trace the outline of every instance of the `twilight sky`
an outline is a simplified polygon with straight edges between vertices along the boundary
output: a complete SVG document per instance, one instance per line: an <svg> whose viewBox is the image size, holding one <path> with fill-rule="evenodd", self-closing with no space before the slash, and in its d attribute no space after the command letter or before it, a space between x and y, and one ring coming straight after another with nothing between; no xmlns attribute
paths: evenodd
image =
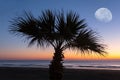
<svg viewBox="0 0 120 80"><path fill-rule="evenodd" d="M120 59L120 8L120 0L0 0L0 59L51 59L53 51L53 50L51 47L46 49L44 48L38 48L35 46L28 48L27 46L27 42L25 39L25 38L18 37L9 33L8 30L10 26L10 21L17 16L22 16L24 15L24 11L30 11L32 12L34 16L36 16L40 15L41 11L47 9L55 10L59 10L64 9L62 10L67 11L72 10L76 12L80 15L82 19L85 18L88 25L88 26L98 33L101 37L101 42L107 45L107 49L105 50L108 52L108 56L107 54L106 57L97 56L93 54L92 56L88 55L82 56L79 54L74 54L74 52L70 51L65 51L66 54L65 55L66 59ZM112 21L105 23L106 22L102 22L96 19L94 13L95 15L96 10L100 8L108 8L112 13Z"/></svg>

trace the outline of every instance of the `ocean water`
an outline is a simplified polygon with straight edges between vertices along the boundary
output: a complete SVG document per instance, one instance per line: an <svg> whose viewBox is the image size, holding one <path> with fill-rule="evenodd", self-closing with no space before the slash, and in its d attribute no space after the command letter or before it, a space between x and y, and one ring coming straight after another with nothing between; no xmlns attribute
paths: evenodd
<svg viewBox="0 0 120 80"><path fill-rule="evenodd" d="M63 62L64 68L75 69L99 69L114 70L120 70L120 60L96 60L98 61L90 60L78 60L76 61L68 60ZM42 68L48 68L50 63L50 61L48 60L0 60L0 67L27 67Z"/></svg>

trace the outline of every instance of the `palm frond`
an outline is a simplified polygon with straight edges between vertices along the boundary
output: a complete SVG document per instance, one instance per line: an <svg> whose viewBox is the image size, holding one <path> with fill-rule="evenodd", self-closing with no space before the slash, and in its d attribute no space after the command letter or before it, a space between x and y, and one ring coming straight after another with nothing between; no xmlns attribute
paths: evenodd
<svg viewBox="0 0 120 80"><path fill-rule="evenodd" d="M37 19L33 17L33 15L29 13L25 13L25 16L23 17L17 17L17 18L12 20L11 22L12 24L9 31L12 33L19 35L24 36L30 41L28 46L30 46L34 44L36 41L39 45L43 45L45 41L44 40L44 35L40 30L40 28L37 22Z"/></svg>
<svg viewBox="0 0 120 80"><path fill-rule="evenodd" d="M50 33L54 32L55 22L55 16L53 12L49 10L45 10L47 11L43 11L41 16L39 16L38 23L39 27L40 25L41 31L45 33L46 31L46 33Z"/></svg>
<svg viewBox="0 0 120 80"><path fill-rule="evenodd" d="M72 12L70 12L65 15L63 11L61 14L57 15L57 28L56 28L61 37L62 38L67 41L71 41L69 40L74 39L74 37L76 37L81 29L85 28L86 27L86 23L84 23L84 19L80 20L79 15L71 11Z"/></svg>
<svg viewBox="0 0 120 80"><path fill-rule="evenodd" d="M96 37L96 33L91 30L87 29L82 29L77 37L70 43L69 43L67 47L70 47L68 48L79 50L84 53L85 52L95 52L101 54L99 55L104 55L104 53L106 53L104 49L105 49L105 45L99 43L99 40L97 36Z"/></svg>

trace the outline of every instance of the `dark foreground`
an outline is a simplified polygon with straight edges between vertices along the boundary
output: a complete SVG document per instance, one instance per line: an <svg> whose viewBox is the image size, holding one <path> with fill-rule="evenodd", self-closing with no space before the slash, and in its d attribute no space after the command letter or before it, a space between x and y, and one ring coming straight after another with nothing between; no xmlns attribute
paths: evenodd
<svg viewBox="0 0 120 80"><path fill-rule="evenodd" d="M13 68L1 67L0 70L0 80L49 80L48 77L49 79L48 74L48 69L42 68ZM65 69L64 73L63 80L120 80L120 70L89 70L83 69L85 70L81 69L83 70L78 69L80 70L70 69Z"/></svg>

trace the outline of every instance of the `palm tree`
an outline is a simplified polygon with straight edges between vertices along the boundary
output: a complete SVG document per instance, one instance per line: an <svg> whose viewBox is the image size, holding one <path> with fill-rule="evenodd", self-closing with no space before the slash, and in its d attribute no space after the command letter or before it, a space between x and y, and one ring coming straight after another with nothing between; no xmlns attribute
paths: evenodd
<svg viewBox="0 0 120 80"><path fill-rule="evenodd" d="M23 37L24 36L28 39L29 43L29 47L30 46L34 44L37 44L37 46L47 47L51 45L54 49L55 53L54 51L53 61L52 59L50 66L49 64L49 79L52 80L62 80L63 72L63 61L64 55L63 51L67 49L80 50L82 54L83 53L88 52L93 52L97 53L101 55L104 55L105 51L104 52L105 48L104 45L99 43L99 40L96 34L93 30L89 29L84 21L84 19L80 19L78 14L74 13L76 12L71 11L65 14L63 11L55 12L50 10L46 10L42 12L41 16L38 16L38 18L36 18L30 13L25 13L26 15L22 17L18 17L14 19L11 21L10 32L14 33Z"/></svg>

